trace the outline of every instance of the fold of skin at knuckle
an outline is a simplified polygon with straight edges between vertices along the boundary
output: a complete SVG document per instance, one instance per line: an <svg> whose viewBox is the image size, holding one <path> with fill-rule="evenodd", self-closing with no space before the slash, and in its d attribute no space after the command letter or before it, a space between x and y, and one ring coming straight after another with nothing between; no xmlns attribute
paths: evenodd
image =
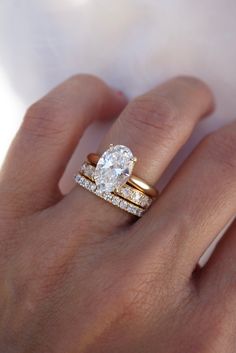
<svg viewBox="0 0 236 353"><path fill-rule="evenodd" d="M51 98L45 98L29 107L27 111L24 119L23 124L21 129L29 136L33 138L37 137L38 138L48 141L53 137L54 143L58 138L58 142L60 141L60 137L64 136L66 123L69 112L65 108L59 99L49 97Z"/></svg>
<svg viewBox="0 0 236 353"><path fill-rule="evenodd" d="M127 106L125 117L122 121L128 125L128 131L134 129L138 130L138 134L140 139L140 133L147 138L155 141L159 138L166 143L171 140L176 139L178 131L178 121L179 113L178 109L168 98L159 96L160 97L155 96L151 97L143 95L137 98Z"/></svg>
<svg viewBox="0 0 236 353"><path fill-rule="evenodd" d="M63 138L66 132L71 130L72 121L76 118L80 125L79 131L74 128L74 133L78 133L84 129L89 122L88 119L78 119L78 117L84 115L84 111L86 102L86 95L89 94L91 98L90 103L86 108L86 113L89 118L89 110L103 111L109 91L108 86L103 81L96 77L91 75L77 75L73 76L57 87L46 96L30 106L26 112L22 128L25 131L30 135L49 140L53 137L54 144L57 138L60 144L61 137Z"/></svg>

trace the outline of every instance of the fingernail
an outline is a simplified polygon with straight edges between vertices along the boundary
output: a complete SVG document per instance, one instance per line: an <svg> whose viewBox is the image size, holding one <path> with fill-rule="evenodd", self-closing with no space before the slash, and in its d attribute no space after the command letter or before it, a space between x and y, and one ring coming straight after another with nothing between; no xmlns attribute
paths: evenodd
<svg viewBox="0 0 236 353"><path fill-rule="evenodd" d="M117 94L119 97L121 99L125 102L127 103L128 102L128 98L126 96L123 91L119 90L115 91L117 92Z"/></svg>

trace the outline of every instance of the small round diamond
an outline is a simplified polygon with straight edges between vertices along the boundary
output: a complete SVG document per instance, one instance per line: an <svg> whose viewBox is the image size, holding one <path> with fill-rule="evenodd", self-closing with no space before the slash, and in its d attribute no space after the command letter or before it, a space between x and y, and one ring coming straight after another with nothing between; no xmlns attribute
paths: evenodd
<svg viewBox="0 0 236 353"><path fill-rule="evenodd" d="M139 202L142 196L142 194L140 192L136 191L132 193L134 194L132 196L134 201Z"/></svg>
<svg viewBox="0 0 236 353"><path fill-rule="evenodd" d="M90 187L91 189L91 191L95 191L96 189L96 185L94 183L90 185L92 186Z"/></svg>
<svg viewBox="0 0 236 353"><path fill-rule="evenodd" d="M112 199L113 206L114 205L119 205L120 201L120 200L121 199L116 196L115 195Z"/></svg>
<svg viewBox="0 0 236 353"><path fill-rule="evenodd" d="M120 202L120 206L122 209L126 209L127 205L127 202L125 200L121 200Z"/></svg>
<svg viewBox="0 0 236 353"><path fill-rule="evenodd" d="M124 196L126 198L130 198L132 194L131 195L131 191L129 187L125 186L121 189L121 193L123 197Z"/></svg>

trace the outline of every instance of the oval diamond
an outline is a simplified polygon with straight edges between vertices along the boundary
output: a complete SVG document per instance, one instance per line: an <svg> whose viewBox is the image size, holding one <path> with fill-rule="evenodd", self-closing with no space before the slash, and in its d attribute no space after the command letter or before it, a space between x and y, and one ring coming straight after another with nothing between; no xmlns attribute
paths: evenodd
<svg viewBox="0 0 236 353"><path fill-rule="evenodd" d="M102 193L107 192L112 192L120 187L127 182L132 173L133 168L135 163L134 157L131 151L128 147L121 145L117 145L113 146L111 145L108 150L105 151L100 158L97 164L94 175L94 179L97 186L97 190Z"/></svg>

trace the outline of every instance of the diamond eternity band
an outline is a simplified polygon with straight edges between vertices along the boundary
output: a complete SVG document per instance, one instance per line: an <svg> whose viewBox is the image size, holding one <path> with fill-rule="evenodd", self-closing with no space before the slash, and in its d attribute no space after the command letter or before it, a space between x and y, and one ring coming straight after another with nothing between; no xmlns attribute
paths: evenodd
<svg viewBox="0 0 236 353"><path fill-rule="evenodd" d="M100 197L116 206L124 210L129 213L134 215L138 217L141 217L145 211L144 209L133 204L110 192L106 192L102 193L98 190L95 183L86 177L79 173L75 176L75 181L81 186L86 189Z"/></svg>

